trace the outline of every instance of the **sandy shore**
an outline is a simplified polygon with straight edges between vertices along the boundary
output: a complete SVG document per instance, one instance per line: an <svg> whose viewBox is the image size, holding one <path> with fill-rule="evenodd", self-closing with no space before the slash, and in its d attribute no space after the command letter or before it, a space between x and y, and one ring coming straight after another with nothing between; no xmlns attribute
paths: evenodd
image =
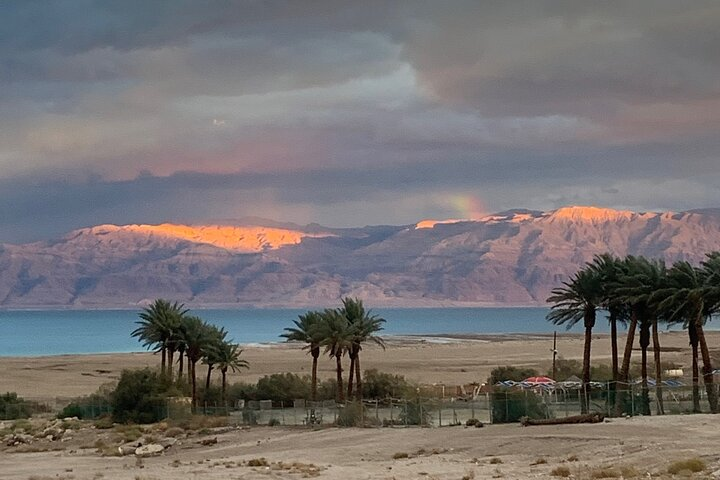
<svg viewBox="0 0 720 480"><path fill-rule="evenodd" d="M485 381L493 368L502 365L535 367L544 374L551 366L552 335L523 335L440 337L388 337L386 350L371 346L366 347L362 359L362 369L375 368L385 372L400 374L413 381L425 384L442 383L450 386ZM19 395L34 399L47 399L89 394L105 383L115 381L123 369L159 365L159 356L148 353L124 353L119 354L64 355L41 357L0 357L0 383L3 391L16 391ZM266 346L247 346L244 351L244 357L250 364L250 369L230 376L230 381L244 381L253 382L265 375L282 372L310 374L310 358L299 345L274 344ZM685 332L665 332L660 335L664 361L671 361L686 367L690 364L690 351ZM558 349L561 356L571 359L582 359L583 339L581 335L558 334ZM610 342L607 334L593 335L593 363L610 363ZM334 378L334 362L325 357L320 360L319 375L323 378ZM708 342L713 352L720 339L720 332L707 332ZM623 336L619 343L625 345Z"/></svg>

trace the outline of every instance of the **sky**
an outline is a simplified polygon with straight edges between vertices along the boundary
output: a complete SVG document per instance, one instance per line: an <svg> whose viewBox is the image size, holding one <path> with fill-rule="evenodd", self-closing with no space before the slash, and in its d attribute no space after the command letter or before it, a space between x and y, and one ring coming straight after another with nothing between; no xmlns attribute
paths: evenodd
<svg viewBox="0 0 720 480"><path fill-rule="evenodd" d="M638 210L682 210L720 206L720 2L663 0L391 1L302 0L186 1L4 0L0 2L0 242L28 242L58 237L75 228L99 224L230 221L249 216L323 225L411 224L426 218L473 218L512 208L547 210L574 204Z"/></svg>

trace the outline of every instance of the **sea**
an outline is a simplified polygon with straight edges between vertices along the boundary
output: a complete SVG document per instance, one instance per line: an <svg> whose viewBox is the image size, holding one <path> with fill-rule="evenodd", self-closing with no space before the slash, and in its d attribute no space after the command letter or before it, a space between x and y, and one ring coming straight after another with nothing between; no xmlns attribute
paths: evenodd
<svg viewBox="0 0 720 480"><path fill-rule="evenodd" d="M34 356L68 354L109 353L143 351L143 346L130 334L137 325L139 310L0 310L0 356ZM468 334L545 333L569 331L563 326L556 326L546 320L548 308L390 308L386 309L372 309L372 313L386 319L385 327L381 335L404 336L408 335L433 336ZM208 309L192 311L207 322L226 328L232 341L247 345L264 345L282 341L280 334L301 314L306 313L308 309ZM603 315L599 314L594 332L605 332L609 330ZM583 333L582 322L568 330L577 333Z"/></svg>

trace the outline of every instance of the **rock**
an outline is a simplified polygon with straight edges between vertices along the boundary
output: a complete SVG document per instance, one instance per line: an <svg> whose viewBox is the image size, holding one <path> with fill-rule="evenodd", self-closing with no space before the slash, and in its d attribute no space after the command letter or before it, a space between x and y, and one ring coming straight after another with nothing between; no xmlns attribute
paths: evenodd
<svg viewBox="0 0 720 480"><path fill-rule="evenodd" d="M135 449L135 456L142 457L153 456L161 454L164 450L163 446L159 444L151 443L152 444L143 445Z"/></svg>
<svg viewBox="0 0 720 480"><path fill-rule="evenodd" d="M74 417L66 417L61 420L64 422L79 421L79 418L76 416L72 416Z"/></svg>
<svg viewBox="0 0 720 480"><path fill-rule="evenodd" d="M158 441L158 444L162 445L166 449L178 443L178 439L170 437L166 437Z"/></svg>
<svg viewBox="0 0 720 480"><path fill-rule="evenodd" d="M7 446L16 446L20 444L29 444L33 442L34 436L22 433L16 433L4 438L6 438L5 442Z"/></svg>
<svg viewBox="0 0 720 480"><path fill-rule="evenodd" d="M197 443L199 443L204 446L217 444L217 437L212 437L214 438L204 439Z"/></svg>
<svg viewBox="0 0 720 480"><path fill-rule="evenodd" d="M121 445L118 447L118 451L120 454L122 456L135 454L136 451L138 447L137 447L133 445L129 445L125 444L127 445Z"/></svg>
<svg viewBox="0 0 720 480"><path fill-rule="evenodd" d="M64 436L65 432L63 429L54 427L48 427L42 431L42 433L38 436L40 437L48 439L52 441L61 439Z"/></svg>

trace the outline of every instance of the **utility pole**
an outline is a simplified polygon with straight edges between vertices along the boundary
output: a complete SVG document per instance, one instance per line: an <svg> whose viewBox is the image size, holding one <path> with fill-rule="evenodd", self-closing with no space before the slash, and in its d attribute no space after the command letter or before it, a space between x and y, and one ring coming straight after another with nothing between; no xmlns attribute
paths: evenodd
<svg viewBox="0 0 720 480"><path fill-rule="evenodd" d="M557 381L556 376L556 368L557 346L557 333L558 332L554 331L553 339L552 358L552 379Z"/></svg>

